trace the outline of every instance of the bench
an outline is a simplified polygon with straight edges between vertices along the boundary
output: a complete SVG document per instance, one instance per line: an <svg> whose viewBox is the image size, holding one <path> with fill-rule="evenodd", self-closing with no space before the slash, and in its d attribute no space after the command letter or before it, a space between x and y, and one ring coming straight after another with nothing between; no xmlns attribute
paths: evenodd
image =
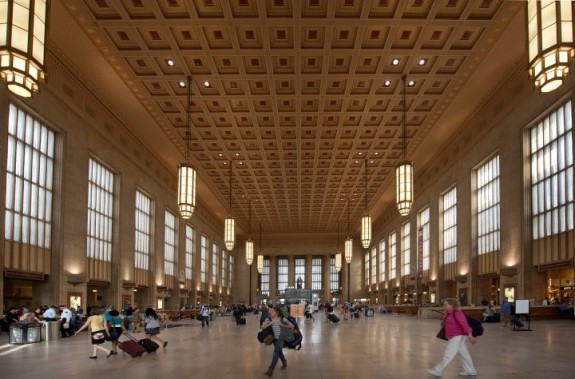
<svg viewBox="0 0 575 379"><path fill-rule="evenodd" d="M420 307L419 306L411 305L394 305L392 306L387 306L385 307L387 311L396 316L400 315L405 315L414 316L418 315L418 312Z"/></svg>

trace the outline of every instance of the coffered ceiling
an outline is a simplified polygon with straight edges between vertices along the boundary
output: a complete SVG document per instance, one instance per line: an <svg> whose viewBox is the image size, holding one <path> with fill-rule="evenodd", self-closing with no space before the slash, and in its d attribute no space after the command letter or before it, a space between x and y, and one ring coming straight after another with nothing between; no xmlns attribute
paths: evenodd
<svg viewBox="0 0 575 379"><path fill-rule="evenodd" d="M346 230L349 210L352 227L356 228L365 208L365 167L367 163L367 207L375 217L393 202L394 168L402 158L402 75L406 75L406 126L407 158L414 160L416 173L452 135L498 84L495 74L506 75L524 51L522 24L513 21L523 17L523 2L495 0L187 0L62 0L63 8L102 55L118 77L95 86L112 86L119 79L146 111L159 135L169 140L174 148L155 151L169 163L183 161L186 142L205 189L197 195L214 206L213 211L224 220L229 208L230 161L232 165L232 212L244 233L249 227L250 206L253 229L260 223L265 231L282 233L303 232L335 232L339 225ZM186 132L187 88L179 86L192 77L191 136ZM79 70L89 70L88 58L75 57ZM73 55L66 43L55 39L64 54ZM494 61L487 58L496 49L507 53ZM52 19L51 29L63 27Z"/></svg>

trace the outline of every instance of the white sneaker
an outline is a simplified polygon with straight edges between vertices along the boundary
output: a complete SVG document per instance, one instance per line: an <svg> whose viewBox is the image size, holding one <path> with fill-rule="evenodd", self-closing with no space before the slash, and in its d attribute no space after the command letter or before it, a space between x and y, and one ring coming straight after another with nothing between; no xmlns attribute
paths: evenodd
<svg viewBox="0 0 575 379"><path fill-rule="evenodd" d="M441 375L442 374L438 372L438 371L433 368L429 369L427 369L427 372L431 375L436 377L440 377Z"/></svg>
<svg viewBox="0 0 575 379"><path fill-rule="evenodd" d="M476 372L474 373L461 372L460 371L459 376L477 376L477 373Z"/></svg>

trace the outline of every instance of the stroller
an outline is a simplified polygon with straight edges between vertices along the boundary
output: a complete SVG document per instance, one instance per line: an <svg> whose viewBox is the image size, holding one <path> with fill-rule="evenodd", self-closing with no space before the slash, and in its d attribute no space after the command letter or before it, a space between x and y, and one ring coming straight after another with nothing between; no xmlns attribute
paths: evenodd
<svg viewBox="0 0 575 379"><path fill-rule="evenodd" d="M286 319L294 326L293 330L294 338L293 340L289 342L285 342L285 347L290 348L288 349L300 350L302 345L303 336L300 330L296 320L294 317L290 316Z"/></svg>

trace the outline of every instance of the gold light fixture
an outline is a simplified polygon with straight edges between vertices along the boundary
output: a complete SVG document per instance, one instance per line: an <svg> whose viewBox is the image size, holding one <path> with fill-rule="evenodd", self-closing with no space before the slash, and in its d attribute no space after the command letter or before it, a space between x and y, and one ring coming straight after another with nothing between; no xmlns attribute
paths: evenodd
<svg viewBox="0 0 575 379"><path fill-rule="evenodd" d="M196 193L196 172L193 166L190 162L189 141L191 137L191 86L192 84L191 77L188 77L187 115L186 121L185 154L185 162L179 165L178 178L178 203L180 214L183 219L190 219L195 209Z"/></svg>
<svg viewBox="0 0 575 379"><path fill-rule="evenodd" d="M232 171L233 165L231 160L229 161L230 167L230 174L229 183L230 187L229 194L229 216L225 219L224 240L227 251L232 251L235 245L235 221L232 215Z"/></svg>
<svg viewBox="0 0 575 379"><path fill-rule="evenodd" d="M402 139L403 161L396 167L396 201L399 212L401 216L406 216L409 214L413 201L413 163L406 160L406 82L405 84L406 76L402 75L403 89L403 112L402 123L403 127L402 134Z"/></svg>
<svg viewBox="0 0 575 379"><path fill-rule="evenodd" d="M367 169L368 161L366 155L365 162L365 213L361 221L362 228L361 231L361 240L363 248L365 249L369 248L371 241L371 236L372 232L371 230L372 226L370 214L369 216L367 206L368 205L367 198L367 191L368 187L367 180L368 182Z"/></svg>
<svg viewBox="0 0 575 379"><path fill-rule="evenodd" d="M342 255L340 251L339 250L339 242L340 234L339 223L339 219L338 222L338 229L337 242L335 258L335 268L337 272L340 272L342 267Z"/></svg>
<svg viewBox="0 0 575 379"><path fill-rule="evenodd" d="M257 270L260 275L263 271L264 259L263 255L258 255L257 258Z"/></svg>
<svg viewBox="0 0 575 379"><path fill-rule="evenodd" d="M254 254L254 247L253 242L251 239L251 201L250 199L249 220L249 236L245 246L246 250L246 260L247 264L251 266L253 262Z"/></svg>
<svg viewBox="0 0 575 379"><path fill-rule="evenodd" d="M554 1L528 0L527 5L528 49L530 69L529 74L535 85L543 92L551 92L562 84L564 77L569 73L569 66L575 52L574 46L573 1Z"/></svg>
<svg viewBox="0 0 575 379"><path fill-rule="evenodd" d="M350 263L352 259L353 253L353 240L351 237L349 229L349 222L350 218L349 211L349 197L348 200L348 236L346 240L345 241L345 246L344 252L346 263Z"/></svg>
<svg viewBox="0 0 575 379"><path fill-rule="evenodd" d="M13 93L22 97L31 97L33 93L39 91L39 83L44 81L45 39L46 35L48 7L47 0L0 0L0 76L7 84L8 89Z"/></svg>
<svg viewBox="0 0 575 379"><path fill-rule="evenodd" d="M260 273L260 275L263 271L263 261L264 261L262 253L262 226L260 222L260 237L259 241L260 249L259 247L260 253L257 257L257 265L256 265L258 273Z"/></svg>

